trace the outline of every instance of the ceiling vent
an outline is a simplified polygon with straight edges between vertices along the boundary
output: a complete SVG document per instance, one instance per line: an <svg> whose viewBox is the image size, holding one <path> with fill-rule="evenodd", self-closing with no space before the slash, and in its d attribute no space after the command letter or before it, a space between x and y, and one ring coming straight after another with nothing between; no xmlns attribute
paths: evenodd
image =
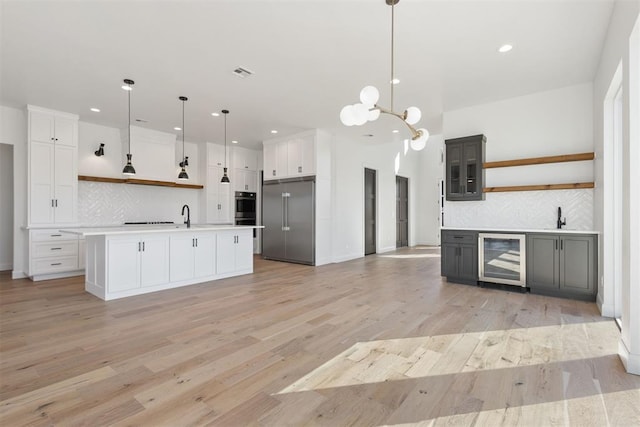
<svg viewBox="0 0 640 427"><path fill-rule="evenodd" d="M240 78L245 78L250 76L253 75L253 72L247 69L242 67L239 67L232 71L237 76L242 77Z"/></svg>

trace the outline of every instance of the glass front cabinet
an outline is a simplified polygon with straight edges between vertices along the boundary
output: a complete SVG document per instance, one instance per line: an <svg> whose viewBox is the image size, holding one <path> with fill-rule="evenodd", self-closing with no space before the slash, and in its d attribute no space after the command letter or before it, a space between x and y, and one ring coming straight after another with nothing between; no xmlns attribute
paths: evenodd
<svg viewBox="0 0 640 427"><path fill-rule="evenodd" d="M461 138L449 139L445 141L446 151L446 199L450 201L473 200L484 200L483 185L484 187L484 171L483 167L485 150L486 137L483 135L475 135Z"/></svg>

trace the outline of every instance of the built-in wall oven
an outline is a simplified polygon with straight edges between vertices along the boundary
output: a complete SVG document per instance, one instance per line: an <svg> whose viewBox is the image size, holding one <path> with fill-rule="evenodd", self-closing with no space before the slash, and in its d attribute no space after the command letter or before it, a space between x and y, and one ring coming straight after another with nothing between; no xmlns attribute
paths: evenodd
<svg viewBox="0 0 640 427"><path fill-rule="evenodd" d="M256 225L256 192L235 192L235 225ZM253 237L256 238L256 229L253 229Z"/></svg>
<svg viewBox="0 0 640 427"><path fill-rule="evenodd" d="M519 286L526 287L526 236L522 234L490 233L480 233L478 238L479 242L478 250L479 258L479 281Z"/></svg>

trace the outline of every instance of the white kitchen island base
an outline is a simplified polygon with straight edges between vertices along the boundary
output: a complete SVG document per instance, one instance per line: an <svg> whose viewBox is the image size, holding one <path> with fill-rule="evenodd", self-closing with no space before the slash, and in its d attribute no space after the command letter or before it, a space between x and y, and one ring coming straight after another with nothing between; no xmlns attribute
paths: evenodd
<svg viewBox="0 0 640 427"><path fill-rule="evenodd" d="M236 276L253 273L253 226L246 227L220 226L199 226L192 228L138 228L76 229L70 232L84 235L86 239L86 275L85 290L90 293L104 300L111 300Z"/></svg>

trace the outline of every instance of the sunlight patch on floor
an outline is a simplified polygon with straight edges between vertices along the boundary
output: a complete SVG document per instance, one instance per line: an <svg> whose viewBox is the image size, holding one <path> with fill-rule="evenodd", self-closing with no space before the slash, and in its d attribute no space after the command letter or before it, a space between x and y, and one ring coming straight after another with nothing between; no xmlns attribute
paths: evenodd
<svg viewBox="0 0 640 427"><path fill-rule="evenodd" d="M614 323L610 321L595 322L455 334L359 342L282 390L278 394L424 377L496 369L519 367L591 358L617 354L617 338L619 334Z"/></svg>
<svg viewBox="0 0 640 427"><path fill-rule="evenodd" d="M440 258L440 254L434 253L430 254L405 254L383 255L379 255L379 257L384 258L405 259L409 259L430 258Z"/></svg>

